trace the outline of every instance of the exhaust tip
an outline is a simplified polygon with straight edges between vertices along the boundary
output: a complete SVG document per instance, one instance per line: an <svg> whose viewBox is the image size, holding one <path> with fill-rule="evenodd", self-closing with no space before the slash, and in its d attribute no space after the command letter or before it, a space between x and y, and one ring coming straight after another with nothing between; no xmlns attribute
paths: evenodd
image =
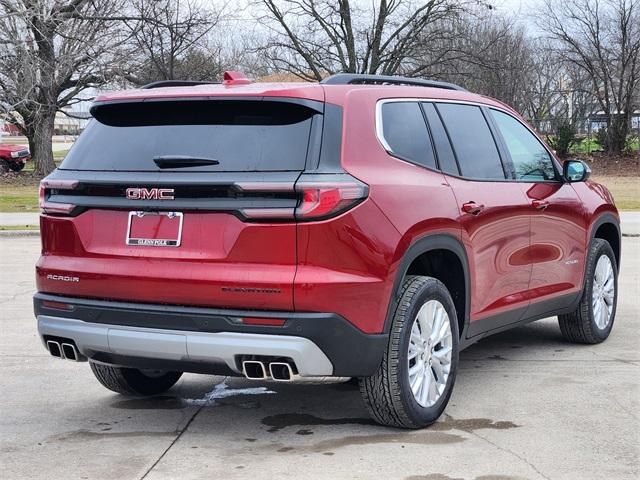
<svg viewBox="0 0 640 480"><path fill-rule="evenodd" d="M51 340L48 340L46 343L47 348L52 356L59 358L64 358L63 355L61 348L59 343Z"/></svg>
<svg viewBox="0 0 640 480"><path fill-rule="evenodd" d="M267 378L267 372L265 366L263 362L252 360L242 361L243 373L246 378L254 380L262 380Z"/></svg>
<svg viewBox="0 0 640 480"><path fill-rule="evenodd" d="M294 375L293 370L290 364L285 362L273 362L269 364L269 371L270 375L274 381L278 381L287 382L292 380Z"/></svg>
<svg viewBox="0 0 640 480"><path fill-rule="evenodd" d="M77 352L76 347L72 344L66 343L62 343L61 345L62 351L64 358L75 361L79 361L79 356Z"/></svg>

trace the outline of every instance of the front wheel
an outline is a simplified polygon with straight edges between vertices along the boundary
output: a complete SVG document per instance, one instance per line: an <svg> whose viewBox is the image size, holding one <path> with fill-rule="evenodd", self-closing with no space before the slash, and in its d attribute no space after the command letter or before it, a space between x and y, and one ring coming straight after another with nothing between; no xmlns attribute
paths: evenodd
<svg viewBox="0 0 640 480"><path fill-rule="evenodd" d="M602 342L608 338L614 323L617 302L618 278L617 266L615 256L609 243L601 239L593 239L587 256L586 273L586 279L583 294L576 310L568 314L558 316L560 329L565 339L574 343L596 344Z"/></svg>
<svg viewBox="0 0 640 480"><path fill-rule="evenodd" d="M446 287L438 279L422 276L410 276L404 281L399 302L391 324L389 340L382 362L374 375L360 379L360 389L367 408L374 420L383 425L405 428L422 428L435 422L443 412L449 400L454 385L458 362L458 324L454 303Z"/></svg>
<svg viewBox="0 0 640 480"><path fill-rule="evenodd" d="M17 162L8 162L8 165L9 169L15 172L18 172L24 169L25 165L25 162L19 161Z"/></svg>
<svg viewBox="0 0 640 480"><path fill-rule="evenodd" d="M108 389L124 395L137 395L146 396L160 394L168 390L178 381L182 374L181 372L168 372L152 370L142 370L131 368L118 367L101 364L90 361L90 366L93 373L99 382Z"/></svg>

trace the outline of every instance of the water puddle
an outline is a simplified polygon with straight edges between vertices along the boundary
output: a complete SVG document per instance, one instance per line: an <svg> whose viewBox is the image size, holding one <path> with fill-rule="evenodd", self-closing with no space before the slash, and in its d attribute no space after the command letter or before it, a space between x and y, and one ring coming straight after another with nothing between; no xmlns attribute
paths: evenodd
<svg viewBox="0 0 640 480"><path fill-rule="evenodd" d="M199 399L182 399L186 404L192 406L204 406L215 405L217 400L224 399L230 397L242 395L255 395L274 394L277 392L267 389L269 388L263 386L259 387L241 388L231 388L226 384L227 378L218 384L209 392Z"/></svg>

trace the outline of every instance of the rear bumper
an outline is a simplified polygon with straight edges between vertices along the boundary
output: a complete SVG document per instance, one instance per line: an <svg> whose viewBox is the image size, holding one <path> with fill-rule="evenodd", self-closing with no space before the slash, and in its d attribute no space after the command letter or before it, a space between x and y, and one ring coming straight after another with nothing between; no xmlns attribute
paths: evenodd
<svg viewBox="0 0 640 480"><path fill-rule="evenodd" d="M89 359L122 366L165 369L203 373L241 373L241 358L249 356L285 357L294 360L300 376L368 376L375 372L381 360L388 338L386 334L365 334L342 317L329 313L306 313L230 310L132 303L72 298L39 293L34 296L34 308L38 321L38 331L43 340L60 338L72 340L81 354ZM285 323L282 327L238 324L236 318L255 317L284 319ZM44 305L42 301L57 302L69 305L68 309L51 308Z"/></svg>

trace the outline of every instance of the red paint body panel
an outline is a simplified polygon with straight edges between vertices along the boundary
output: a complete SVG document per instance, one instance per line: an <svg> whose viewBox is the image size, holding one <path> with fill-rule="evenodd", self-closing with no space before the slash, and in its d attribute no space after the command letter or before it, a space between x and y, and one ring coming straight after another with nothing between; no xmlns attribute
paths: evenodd
<svg viewBox="0 0 640 480"><path fill-rule="evenodd" d="M184 212L182 243L178 248L127 246L125 242L128 210L90 209L76 217L41 216L43 254L37 265L37 290L63 295L144 302L264 310L338 313L364 333L382 332L400 265L408 249L418 240L433 234L445 234L459 241L467 253L470 290L470 321L476 321L525 307L537 301L556 297L581 290L586 250L594 221L603 212L617 213L607 189L592 182L575 184L474 181L449 176L388 155L376 135L376 103L385 98L443 99L478 103L515 112L497 101L465 92L423 87L297 84L245 84L237 85L206 85L126 91L99 96L97 102L152 98L239 96L289 97L326 102L344 108L340 167L370 188L366 200L337 217L321 221L260 224L243 221L229 213ZM82 281L71 283L50 279L46 275L75 275ZM485 207L477 216L462 210L469 201ZM549 202L545 211L534 207L535 200Z"/></svg>
<svg viewBox="0 0 640 480"><path fill-rule="evenodd" d="M293 295L292 286L295 270L295 224L247 224L230 214L185 212L181 247L126 246L125 241L128 212L93 209L73 218L41 216L41 227L44 253L37 265L37 291L74 296L186 305L221 306L232 308L282 310L293 310ZM68 275L72 272L83 280L74 284L46 279L48 274ZM246 289L256 289L248 294Z"/></svg>
<svg viewBox="0 0 640 480"><path fill-rule="evenodd" d="M526 306L530 300L521 294L528 289L531 272L531 263L523 260L527 255L530 245L530 221L529 214L530 206L518 183L485 181L480 182L448 177L460 208L457 221L462 227L462 240L468 253L470 275L472 290L470 318L472 322L478 319L501 313L509 309ZM476 215L463 212L461 206L469 201L485 207Z"/></svg>
<svg viewBox="0 0 640 480"><path fill-rule="evenodd" d="M547 295L576 292L581 289L585 265L588 223L588 218L585 214L585 208L571 185L555 183L520 183L531 202L539 200L549 203L544 210L531 209L531 253L532 275L529 289L540 292L539 299L543 299Z"/></svg>
<svg viewBox="0 0 640 480"><path fill-rule="evenodd" d="M340 314L367 334L381 332L388 304L384 299L390 298L395 273L393 258L400 236L374 203L369 199L346 214L332 220L299 224L297 237L298 253L298 267L295 279L294 292L295 306L297 311L322 312L330 308L331 312Z"/></svg>

